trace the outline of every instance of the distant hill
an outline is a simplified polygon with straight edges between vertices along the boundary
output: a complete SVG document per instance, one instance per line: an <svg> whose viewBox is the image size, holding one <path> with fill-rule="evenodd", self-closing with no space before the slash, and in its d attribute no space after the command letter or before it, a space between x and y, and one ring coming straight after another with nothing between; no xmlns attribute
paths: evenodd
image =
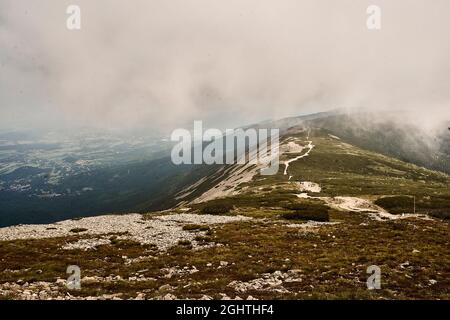
<svg viewBox="0 0 450 320"><path fill-rule="evenodd" d="M324 129L331 134L335 135L356 146L390 156L431 169L442 171L450 174L450 130L445 126L434 132L426 132L417 125L391 120L394 116L398 118L398 114L393 112L391 116L385 113L381 114L359 112L349 113L338 110L323 112L302 116L285 118L273 121L267 121L249 126L256 128L268 127L279 128L284 133L299 126Z"/></svg>
<svg viewBox="0 0 450 320"><path fill-rule="evenodd" d="M146 212L167 209L194 201L198 203L212 199L218 194L223 197L239 194L244 187L253 187L252 183L261 184L261 188L266 188L268 183L284 183L287 177L283 175L284 167L280 165L280 173L272 177L257 178L258 173L253 166L244 167L232 165L174 165L169 156L162 156L157 159L121 162L112 165L63 174L51 170L25 166L14 171L0 175L0 226L24 223L47 223L70 218L98 215L108 213ZM295 171L299 165L298 178L326 185L321 191L329 195L375 196L405 194L416 194L425 202L424 209L433 209L427 196L431 195L436 198L437 207L447 208L447 193L443 191L442 184L450 185L448 177L424 168L450 173L450 153L449 132L443 132L433 138L424 136L412 126L401 127L395 122L373 122L368 116L343 114L335 111L288 118L252 125L247 127L280 128L283 142L299 139L305 143L309 131L315 148L310 157L292 163L290 169ZM351 155L343 154L338 146L343 143L348 144ZM62 161L75 163L77 158L72 155ZM256 180L250 182L255 174ZM421 167L408 165L415 164Z"/></svg>
<svg viewBox="0 0 450 320"><path fill-rule="evenodd" d="M412 125L403 125L393 121L382 121L374 122L369 115L359 114L354 115L338 114L306 121L312 126L322 128L337 136L355 145L365 149L374 151L397 158L398 159L443 172L450 173L450 131L444 128L437 133L430 134Z"/></svg>

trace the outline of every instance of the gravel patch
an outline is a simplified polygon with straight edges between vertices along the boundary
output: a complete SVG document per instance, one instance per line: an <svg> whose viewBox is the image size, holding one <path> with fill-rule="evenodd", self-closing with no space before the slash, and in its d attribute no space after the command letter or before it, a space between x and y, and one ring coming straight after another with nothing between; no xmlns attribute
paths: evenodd
<svg viewBox="0 0 450 320"><path fill-rule="evenodd" d="M294 223L286 224L286 227L295 228L302 229L300 230L307 231L314 231L318 228L323 226L334 225L339 224L339 222L325 222L311 221L307 221L309 222L301 223Z"/></svg>
<svg viewBox="0 0 450 320"><path fill-rule="evenodd" d="M98 238L82 239L75 242L64 244L63 249L80 249L87 250L92 249L99 245L108 244L109 240L103 235L114 234L119 234L116 239L126 239L135 241L141 244L152 244L157 246L161 250L166 250L175 245L180 241L191 241L194 246L196 245L194 239L197 235L205 233L200 231L196 232L182 230L183 225L192 223L208 225L250 220L251 218L240 216L220 216L189 214L175 214L151 217L153 219L143 219L143 216L139 214L128 214L126 215L109 215L85 218L77 220L68 220L46 225L22 225L9 227L0 229L0 241L6 241L22 239L39 239L65 237L73 235L86 236L102 236ZM73 230L85 230L74 234Z"/></svg>
<svg viewBox="0 0 450 320"><path fill-rule="evenodd" d="M274 273L270 273L262 274L261 278L257 278L246 282L238 281L234 281L228 284L228 286L233 288L236 292L243 293L254 290L259 291L266 291L282 293L289 293L290 291L286 289L283 285L283 283L290 282L295 282L302 281L298 275L299 271L295 270L289 270L288 272L284 273L280 271L275 271Z"/></svg>

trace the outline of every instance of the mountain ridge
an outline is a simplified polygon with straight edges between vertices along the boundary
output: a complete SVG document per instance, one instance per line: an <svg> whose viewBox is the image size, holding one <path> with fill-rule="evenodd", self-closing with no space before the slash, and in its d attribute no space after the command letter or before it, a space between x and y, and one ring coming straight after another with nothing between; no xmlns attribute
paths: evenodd
<svg viewBox="0 0 450 320"><path fill-rule="evenodd" d="M45 225L25 225L0 228L0 257L8 257L0 260L0 299L237 299L448 299L448 245L450 197L448 174L427 169L351 145L324 130L298 126L281 138L280 172L272 176L263 176L254 167L233 165L216 169L209 175L186 185L184 193L177 193L178 204L167 210L142 213L102 216L68 220ZM66 288L66 269L68 265L78 265L82 271L80 291ZM367 268L374 265L381 269L382 285L380 290L367 290Z"/></svg>

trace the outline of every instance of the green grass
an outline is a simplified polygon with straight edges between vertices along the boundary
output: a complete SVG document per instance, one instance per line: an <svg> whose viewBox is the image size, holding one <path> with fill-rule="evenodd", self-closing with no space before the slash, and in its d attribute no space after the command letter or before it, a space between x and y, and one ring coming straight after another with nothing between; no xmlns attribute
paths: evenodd
<svg viewBox="0 0 450 320"><path fill-rule="evenodd" d="M412 196L416 197L416 212L447 218L450 206L450 179L447 175L425 169L348 145L328 137L323 131L314 131L310 134L315 147L309 156L290 164L289 173L294 176L290 182L284 174L282 165L279 174L272 176L256 176L254 180L241 185L242 194L222 199L218 199L190 206L192 211L207 214L241 214L256 218L250 221L230 223L208 228L194 224L184 226L184 230L205 232L195 237L195 241L203 245L214 243L219 245L193 251L192 243L184 241L165 252L158 252L154 246L119 240L111 236L111 245L99 246L96 251L60 250L62 244L87 237L80 233L64 238L0 242L0 282L15 282L19 279L29 282L44 281L54 282L58 278L66 278L66 266L73 264L80 265L83 276L99 276L120 275L125 279L139 273L153 281L134 282L96 283L82 285L82 291L70 293L79 296L121 293L123 298L135 297L137 292L145 292L148 298L160 296L158 288L167 284L174 287L173 292L178 298L194 299L206 294L218 299L223 292L231 297L251 295L259 299L450 299L448 240L450 225L448 220L405 219L392 221L374 221L364 214L335 211L318 200L300 199L295 195L299 193L292 181L298 180L319 183L323 190L315 196L353 196L369 198L393 213L413 210ZM237 293L227 285L232 281L249 281L278 270L283 272L298 269L301 281L283 283L289 294L255 290L243 294ZM340 223L322 226L310 231L286 226L288 221L280 220L280 216L289 220L324 219ZM371 264L380 266L382 273L382 290L370 290L366 289L367 269ZM166 278L160 271L165 268L189 269L194 266L200 271ZM227 267L218 269L219 261L228 261ZM126 266L124 256L137 261ZM437 281L433 286L429 280Z"/></svg>
<svg viewBox="0 0 450 320"><path fill-rule="evenodd" d="M202 206L200 210L202 214L219 215L228 213L233 209L233 205L229 203L223 202L213 202L211 203L207 203Z"/></svg>
<svg viewBox="0 0 450 320"><path fill-rule="evenodd" d="M329 221L329 207L325 205L320 201L308 200L304 200L301 202L291 203L285 206L285 208L292 211L286 212L281 214L281 217L288 220L308 220L324 222Z"/></svg>
<svg viewBox="0 0 450 320"><path fill-rule="evenodd" d="M167 283L173 287L173 294L181 298L200 298L204 293L218 299L223 292L233 298L237 295L244 298L248 295L261 299L449 299L449 270L448 241L449 223L445 221L430 221L417 219L382 222L371 220L364 214L339 212L330 210L330 219L342 223L318 228L313 232L301 232L278 223L267 223L256 221L230 223L218 226L207 239L222 245L193 251L190 243L183 242L162 254L150 246L132 245L102 245L95 251L66 251L58 249L67 241L73 241L80 237L0 242L0 282L14 282L20 279L27 282L46 281L54 282L58 278L66 278L65 270L69 264L79 265L83 276L101 276L120 275L124 280L138 273L155 280L139 282L120 281L112 283L98 283L82 284L82 290L70 292L76 296L82 296L121 293L122 298L135 297L138 292L145 292L148 298L161 295L158 288ZM254 290L241 295L227 285L233 280L248 281L278 270L284 272L293 269L298 270L301 281L283 284L291 293L282 293ZM380 266L382 273L382 290L366 290L367 267L374 264ZM191 269L194 265L199 271L195 273L180 274L167 279L160 270L166 268ZM145 258L125 266L123 256L131 259L141 257ZM219 261L228 261L228 267L218 269ZM409 265L403 269L400 265L407 261ZM436 284L430 285L430 279L437 280Z"/></svg>
<svg viewBox="0 0 450 320"><path fill-rule="evenodd" d="M256 175L252 181L239 185L242 191L239 195L232 196L222 199L217 199L200 204L193 205L192 210L202 210L209 207L206 211L227 213L229 208L258 208L266 210L274 208L287 207L298 202L296 195L300 192L292 181L312 181L319 184L322 189L320 193L309 194L313 196L353 196L374 199L392 197L403 201L396 207L387 203L378 202L380 206L395 213L410 213L414 212L413 195L416 199L416 213L428 214L437 217L447 217L450 210L450 177L443 173L430 170L352 146L343 142L329 137L324 130L312 130L310 138L315 146L309 156L290 164L288 175L283 175L284 167L281 163L278 174L271 176ZM292 137L305 140L306 136L302 133ZM281 161L288 158L283 154ZM293 175L292 180L288 180L289 175ZM221 210L222 206L227 209Z"/></svg>
<svg viewBox="0 0 450 320"><path fill-rule="evenodd" d="M292 163L289 168L289 174L294 176L293 180L310 181L320 184L322 189L318 196L354 196L373 197L377 198L386 196L401 197L412 201L405 200L396 210L410 212L414 211L412 197L416 196L416 209L418 213L426 213L431 214L435 212L450 211L450 177L444 173L430 170L408 163L355 147L338 140L329 138L324 130L313 130L310 137L315 146L309 156ZM266 183L276 183L287 182L287 177L279 174L266 180L262 177L256 178L261 187ZM304 139L302 135L297 136Z"/></svg>
<svg viewBox="0 0 450 320"><path fill-rule="evenodd" d="M400 214L408 212L412 212L414 209L414 201L413 197L403 196L391 196L387 197L384 197L377 199L374 203L390 212L391 213L396 214Z"/></svg>
<svg viewBox="0 0 450 320"><path fill-rule="evenodd" d="M281 217L288 220L307 220L323 222L328 222L329 220L329 215L327 211L295 211L293 212L287 212L282 214Z"/></svg>

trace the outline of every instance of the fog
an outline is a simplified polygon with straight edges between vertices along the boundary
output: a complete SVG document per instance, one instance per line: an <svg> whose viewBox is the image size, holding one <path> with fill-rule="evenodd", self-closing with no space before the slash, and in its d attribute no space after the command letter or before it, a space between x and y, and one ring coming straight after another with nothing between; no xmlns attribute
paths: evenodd
<svg viewBox="0 0 450 320"><path fill-rule="evenodd" d="M81 126L125 130L132 128L170 129L188 126L196 119L219 128L234 127L260 121L333 109L368 110L380 118L392 111L402 120L407 119L429 128L450 118L450 0L359 0L135 0L131 1L109 0L1 0L0 5L0 125L2 129L29 128L76 128ZM81 7L81 30L71 31L66 28L66 7L75 3ZM371 3L381 7L381 31L368 30L366 26L366 9Z"/></svg>

